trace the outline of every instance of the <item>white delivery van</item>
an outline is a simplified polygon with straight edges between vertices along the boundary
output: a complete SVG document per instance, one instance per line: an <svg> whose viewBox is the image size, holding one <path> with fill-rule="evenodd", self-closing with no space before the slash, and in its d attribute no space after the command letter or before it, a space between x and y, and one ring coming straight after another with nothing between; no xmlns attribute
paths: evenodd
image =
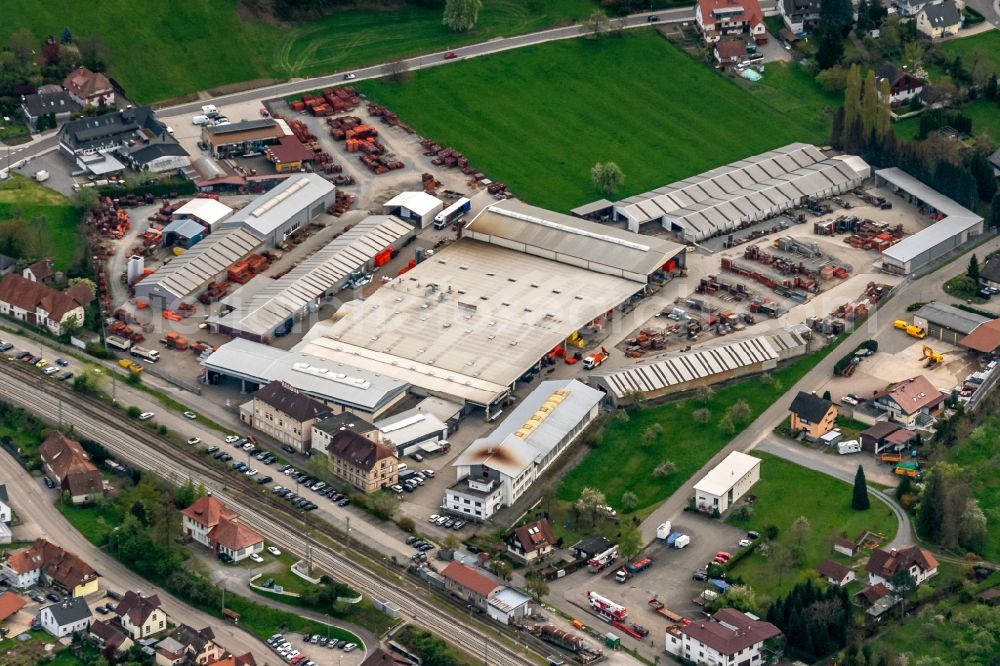
<svg viewBox="0 0 1000 666"><path fill-rule="evenodd" d="M192 124L199 126L205 125L209 123L209 118L204 115L197 115L192 118Z"/></svg>
<svg viewBox="0 0 1000 666"><path fill-rule="evenodd" d="M202 113L207 116L212 116L218 114L218 108L214 105L210 104L208 105L204 105L200 108L202 108Z"/></svg>

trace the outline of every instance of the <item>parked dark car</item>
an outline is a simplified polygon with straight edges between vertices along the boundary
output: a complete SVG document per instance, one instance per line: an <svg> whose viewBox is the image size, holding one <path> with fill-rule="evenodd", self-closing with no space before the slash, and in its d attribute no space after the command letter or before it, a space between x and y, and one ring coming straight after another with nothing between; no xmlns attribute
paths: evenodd
<svg viewBox="0 0 1000 666"><path fill-rule="evenodd" d="M227 554L225 553L219 553L218 557L222 561L227 564L232 564L233 562L233 558Z"/></svg>
<svg viewBox="0 0 1000 666"><path fill-rule="evenodd" d="M288 453L293 454L296 452L294 448L292 446L288 445L282 445L282 450Z"/></svg>
<svg viewBox="0 0 1000 666"><path fill-rule="evenodd" d="M47 476L43 476L43 482L45 483L46 487L50 489L54 489L56 486L53 480Z"/></svg>
<svg viewBox="0 0 1000 666"><path fill-rule="evenodd" d="M46 599L55 603L61 602L61 598L58 594L54 593L49 593L46 595Z"/></svg>

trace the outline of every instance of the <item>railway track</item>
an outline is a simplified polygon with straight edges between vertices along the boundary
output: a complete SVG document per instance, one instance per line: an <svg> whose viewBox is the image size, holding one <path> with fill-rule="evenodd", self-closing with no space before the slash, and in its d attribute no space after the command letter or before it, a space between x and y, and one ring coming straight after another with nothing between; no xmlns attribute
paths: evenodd
<svg viewBox="0 0 1000 666"><path fill-rule="evenodd" d="M536 663L537 659L512 649L503 642L489 639L490 630L473 618L458 618L421 598L429 594L417 585L393 580L358 565L312 539L305 518L245 477L237 477L212 464L201 454L149 431L96 398L77 393L16 363L8 363L0 379L0 397L33 413L50 423L71 423L78 435L100 442L116 455L138 468L150 471L175 484L185 483L189 478L205 487L239 514L243 522L265 536L269 541L300 557L311 557L313 564L335 578L344 581L370 597L394 604L407 620L438 635L488 665L521 666ZM312 527L323 529L318 520Z"/></svg>

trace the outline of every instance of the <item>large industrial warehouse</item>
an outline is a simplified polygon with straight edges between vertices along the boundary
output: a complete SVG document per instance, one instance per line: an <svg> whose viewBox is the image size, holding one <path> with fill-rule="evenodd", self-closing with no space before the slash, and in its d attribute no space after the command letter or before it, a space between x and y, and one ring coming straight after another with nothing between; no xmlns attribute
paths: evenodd
<svg viewBox="0 0 1000 666"><path fill-rule="evenodd" d="M900 169L894 167L875 171L876 185L892 188L895 193L930 214L939 214L943 216L939 221L917 233L904 239L883 252L882 259L882 268L885 272L909 275L967 242L972 235L983 233L983 218L933 189Z"/></svg>
<svg viewBox="0 0 1000 666"><path fill-rule="evenodd" d="M649 277L676 259L680 246L509 202L490 206L468 225L462 239L383 286L367 299L345 304L332 320L316 324L296 349L300 351L406 381L424 393L485 407L488 415L496 415L495 406L512 391L518 378L569 336L588 325L600 328L620 305L645 291Z"/></svg>
<svg viewBox="0 0 1000 666"><path fill-rule="evenodd" d="M277 280L270 280L263 289L253 294L248 293L249 285L243 287L224 300L224 304L232 304L234 309L207 320L214 330L228 335L244 337L255 341L268 342L269 338L287 333L296 318L300 318L307 312L316 310L324 298L336 292L353 272L369 268L378 256L386 256L403 245L414 233L413 227L392 216L370 216L335 239Z"/></svg>
<svg viewBox="0 0 1000 666"><path fill-rule="evenodd" d="M223 275L231 265L243 258L260 250L265 243L259 237L244 229L227 221L215 232L183 254L172 259L158 270L135 285L135 299L147 301L155 309L174 309L184 300L195 295Z"/></svg>
<svg viewBox="0 0 1000 666"><path fill-rule="evenodd" d="M804 197L828 197L852 190L871 176L871 169L861 158L854 156L828 156L811 144L795 143L714 169L699 175L614 203L614 219L627 222L630 231L639 232L646 225L655 224L678 234L687 242L698 242L736 229L742 224L758 222L799 205Z"/></svg>
<svg viewBox="0 0 1000 666"><path fill-rule="evenodd" d="M318 175L309 173L291 176L264 195L257 198L230 218L226 226L239 224L276 247L281 245L294 231L310 222L323 213L335 202L335 185Z"/></svg>
<svg viewBox="0 0 1000 666"><path fill-rule="evenodd" d="M201 361L209 384L218 384L228 378L240 381L242 392L252 392L272 381L282 381L301 391L330 405L373 419L377 418L406 397L408 387L405 382L299 352L282 350L248 340L233 339Z"/></svg>
<svg viewBox="0 0 1000 666"><path fill-rule="evenodd" d="M608 402L615 407L641 396L645 399L654 399L680 392L774 369L780 361L805 354L808 350L808 340L801 330L775 332L771 334L666 355L656 360L616 370L596 371L589 376L588 383L606 393Z"/></svg>

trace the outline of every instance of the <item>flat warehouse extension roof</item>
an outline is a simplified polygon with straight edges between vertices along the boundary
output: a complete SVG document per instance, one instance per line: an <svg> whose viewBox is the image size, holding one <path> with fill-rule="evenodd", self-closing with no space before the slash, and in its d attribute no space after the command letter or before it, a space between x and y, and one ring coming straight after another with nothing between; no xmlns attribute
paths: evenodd
<svg viewBox="0 0 1000 666"><path fill-rule="evenodd" d="M465 236L595 271L645 282L648 275L660 269L668 260L684 250L682 245L667 240L646 236L557 213L513 200L506 201L488 206L466 226Z"/></svg>
<svg viewBox="0 0 1000 666"><path fill-rule="evenodd" d="M277 280L271 280L267 286L243 302L238 291L226 301L238 304L234 311L207 319L211 323L259 336L270 335L279 326L335 286L348 275L362 267L377 254L412 232L413 227L392 216L370 216L332 241Z"/></svg>
<svg viewBox="0 0 1000 666"><path fill-rule="evenodd" d="M396 377L438 393L485 405L502 396L516 379L569 334L613 309L644 288L638 282L559 263L522 252L463 238L396 279L384 284L366 300L346 303L331 321L317 323L298 347L304 351Z"/></svg>
<svg viewBox="0 0 1000 666"><path fill-rule="evenodd" d="M755 467L760 465L761 459L734 450L722 461L705 475L699 482L695 484L694 489L710 495L721 496L728 492L733 485Z"/></svg>
<svg viewBox="0 0 1000 666"><path fill-rule="evenodd" d="M407 389L408 385L391 377L382 376L348 365L340 364L299 352L283 350L238 338L223 345L200 363L210 370L263 385L273 381L283 381L297 389L318 399L356 407L369 412L374 412Z"/></svg>
<svg viewBox="0 0 1000 666"><path fill-rule="evenodd" d="M170 294L179 299L184 298L223 272L235 262L259 249L265 242L243 228L225 226L177 257L137 284L136 288L144 293Z"/></svg>

